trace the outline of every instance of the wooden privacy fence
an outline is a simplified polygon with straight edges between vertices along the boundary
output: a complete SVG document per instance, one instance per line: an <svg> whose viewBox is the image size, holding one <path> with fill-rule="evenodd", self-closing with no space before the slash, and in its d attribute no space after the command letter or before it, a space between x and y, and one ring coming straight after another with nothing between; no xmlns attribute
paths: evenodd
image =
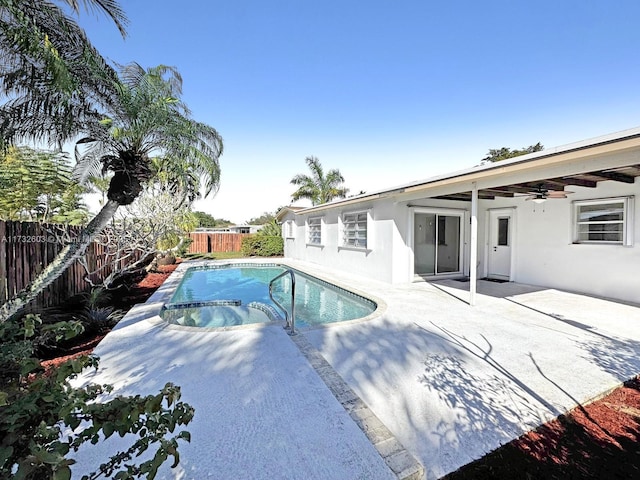
<svg viewBox="0 0 640 480"><path fill-rule="evenodd" d="M192 241L188 253L197 253L226 252L240 252L243 238L250 236L250 234L228 233L219 233L193 232L189 234Z"/></svg>
<svg viewBox="0 0 640 480"><path fill-rule="evenodd" d="M13 297L36 278L55 257L64 246L61 233L65 233L68 240L72 241L79 236L82 228L43 224L31 222L0 221L0 305ZM42 292L31 305L37 307L45 307L59 304L71 296L90 290L91 286L85 279L86 271L80 263L75 262L66 272ZM98 283L109 275L113 270L107 257L107 247L94 242L89 245L85 255L89 271L98 273L90 276L91 282Z"/></svg>

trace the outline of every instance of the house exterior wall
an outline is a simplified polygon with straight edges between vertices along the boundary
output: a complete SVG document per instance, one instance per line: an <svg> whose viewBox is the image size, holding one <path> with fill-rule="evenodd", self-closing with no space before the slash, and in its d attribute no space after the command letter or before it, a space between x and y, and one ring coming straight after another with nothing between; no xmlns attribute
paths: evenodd
<svg viewBox="0 0 640 480"><path fill-rule="evenodd" d="M596 189L573 186L567 189L575 192L566 199L550 199L540 206L520 199L510 202L503 199L495 203L516 206L515 266L512 281L586 293L640 303L640 211L638 203L640 196L640 183L637 178L633 185L610 181L600 182ZM629 246L606 244L574 244L574 202L581 200L602 199L634 195L635 208L631 218L633 225L633 245ZM479 236L482 242L479 258L483 259L479 272L486 272L485 260L487 247L486 220L481 223L483 231Z"/></svg>
<svg viewBox="0 0 640 480"><path fill-rule="evenodd" d="M435 208L442 211L451 210L461 211L470 209L466 202L449 202L442 200L424 200L415 206L406 202L397 202L392 198L370 201L362 205L331 209L309 214L296 215L289 213L282 218L285 239L284 256L329 266L390 283L406 283L413 280L412 223L415 208ZM340 229L340 219L342 214L356 211L367 211L369 215L366 249L356 249L342 246L342 235ZM320 246L307 244L307 220L322 217L322 240ZM294 238L287 238L287 228L285 224L294 221ZM464 251L463 270L468 272L468 253ZM465 228L463 241L468 244L468 228ZM468 223L468 212L463 218L463 223Z"/></svg>
<svg viewBox="0 0 640 480"><path fill-rule="evenodd" d="M595 189L570 185L566 190L573 192L565 199L549 199L541 205L525 200L525 196L478 201L478 279L487 275L489 212L493 209L511 208L513 213L513 232L512 281L579 292L640 303L640 176L633 184L611 181L600 181ZM414 280L413 229L413 214L420 209L434 209L462 212L463 274L469 275L470 241L470 202L428 199L425 192L411 191L349 205L337 205L313 212L289 213L282 220L295 222L294 237L285 239L285 256L319 264L391 283L406 283ZM631 197L634 209L629 212L633 228L633 243L627 246L607 244L574 244L574 206L576 201L613 198ZM340 220L342 213L366 210L369 214L367 249L342 248ZM587 163L579 160L534 173L539 177L568 175L573 172L590 168L605 168L639 161L637 153L624 152L616 155L601 156ZM477 181L478 189L533 180L531 172L514 172ZM308 246L306 220L322 216L322 246ZM473 183L453 183L441 186L428 189L429 197L472 190Z"/></svg>
<svg viewBox="0 0 640 480"><path fill-rule="evenodd" d="M404 240L398 229L397 209L392 200L362 203L356 207L348 206L309 214L295 215L289 213L282 219L283 223L290 221L294 222L294 238L285 238L284 256L325 265L388 282L397 282L400 274L403 281L407 281L405 270L407 261L403 259L407 252ZM362 211L368 212L367 233L367 248L342 247L341 214ZM321 245L312 245L308 243L307 223L309 218L322 218L322 236ZM406 220L400 223L406 226ZM283 233L287 227L283 224Z"/></svg>

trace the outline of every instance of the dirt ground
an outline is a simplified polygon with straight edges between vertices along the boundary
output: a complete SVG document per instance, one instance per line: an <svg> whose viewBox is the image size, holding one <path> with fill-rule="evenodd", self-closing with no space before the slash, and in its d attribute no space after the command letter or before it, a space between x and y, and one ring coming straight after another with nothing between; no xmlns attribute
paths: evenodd
<svg viewBox="0 0 640 480"><path fill-rule="evenodd" d="M579 407L503 446L480 459L446 476L446 480L481 479L499 479L510 480L519 479L562 480L585 479L640 479L640 377L636 377L602 398L587 405ZM116 307L126 311L134 305L146 301L178 265L161 267L160 273L151 273L127 292L117 297ZM104 336L100 336L85 341L70 348L59 357L42 362L44 366L50 368L69 358L90 353Z"/></svg>

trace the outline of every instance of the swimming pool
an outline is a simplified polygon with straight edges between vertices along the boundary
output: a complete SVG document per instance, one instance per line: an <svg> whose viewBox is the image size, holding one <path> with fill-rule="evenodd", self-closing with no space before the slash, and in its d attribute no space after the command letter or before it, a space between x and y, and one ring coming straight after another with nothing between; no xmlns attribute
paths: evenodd
<svg viewBox="0 0 640 480"><path fill-rule="evenodd" d="M269 293L269 282L289 268L276 264L228 264L223 265L192 267L187 270L171 299L162 309L161 317L170 323L200 327L223 327L271 322L284 322L285 314L271 299ZM377 304L372 300L292 268L295 278L295 316L296 326L312 326L366 317L376 310ZM273 296L290 313L291 301L291 279L287 275L274 283Z"/></svg>

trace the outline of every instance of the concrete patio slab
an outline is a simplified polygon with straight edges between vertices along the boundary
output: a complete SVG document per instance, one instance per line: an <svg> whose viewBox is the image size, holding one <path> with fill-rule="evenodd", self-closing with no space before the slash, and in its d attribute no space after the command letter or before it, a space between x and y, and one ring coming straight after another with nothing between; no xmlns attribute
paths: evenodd
<svg viewBox="0 0 640 480"><path fill-rule="evenodd" d="M396 478L366 437L327 388L281 327L277 326L217 332L196 332L151 322L139 317L138 323L129 318L129 326L112 331L94 352L102 358L98 373L87 373L82 380L114 384L116 393L127 395L157 393L169 380L181 386L184 400L196 409L194 421L185 428L191 433L191 443L180 443L181 461L178 469L170 470L165 463L158 478L195 479L209 478L216 479L247 478L258 479L299 478L302 472L309 479L346 478ZM79 474L89 472L116 451L132 444L131 439L111 438L107 442L81 450L77 456L78 464L73 470Z"/></svg>
<svg viewBox="0 0 640 480"><path fill-rule="evenodd" d="M367 321L342 323L300 332L403 446L424 466L426 479L439 478L582 402L587 402L640 372L640 307L538 287L498 284L480 288L476 307L462 302L464 284L455 281L390 285L301 262L282 261L308 273L385 301L384 313ZM373 479L396 478L367 438L287 334L278 326L231 329L226 331L198 331L161 324L156 316L167 289L153 296L148 305L137 307L95 350L102 358L100 371L82 379L115 384L117 393L156 393L168 380L182 386L184 400L196 406L196 417L189 428L193 443L182 446L180 471L163 470L161 478L272 478ZM82 451L78 458L82 469L105 457L104 445Z"/></svg>

